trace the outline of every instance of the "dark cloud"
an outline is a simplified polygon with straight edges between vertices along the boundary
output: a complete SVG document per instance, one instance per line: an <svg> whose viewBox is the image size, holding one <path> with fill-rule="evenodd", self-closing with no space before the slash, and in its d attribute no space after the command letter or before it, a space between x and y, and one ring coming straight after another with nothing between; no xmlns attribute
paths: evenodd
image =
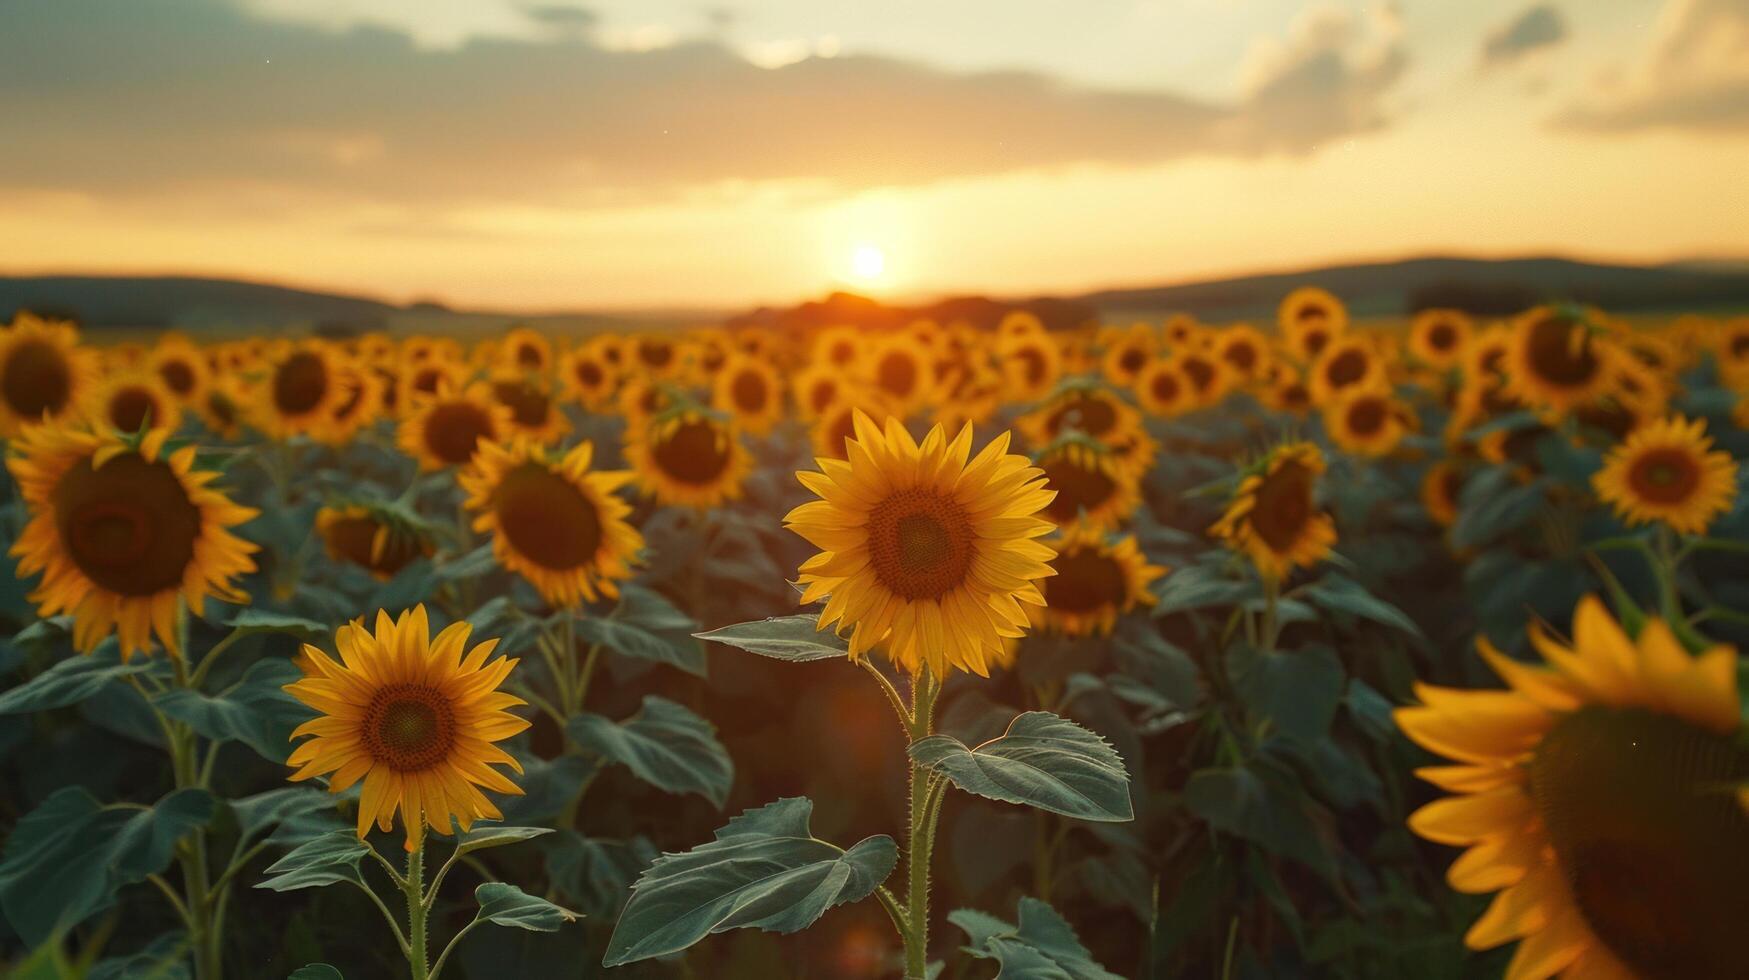
<svg viewBox="0 0 1749 980"><path fill-rule="evenodd" d="M718 42L698 40L644 53L606 50L571 30L532 39L474 39L454 49L424 50L402 33L367 26L339 32L257 18L218 0L95 0L78 3L26 0L0 16L0 123L9 148L0 158L0 186L71 190L105 196L230 186L260 194L320 194L393 202L520 200L585 202L612 195L666 193L706 183L802 178L848 189L1091 162L1140 165L1196 153L1306 152L1324 141L1384 124L1382 101L1402 66L1400 46L1364 48L1357 24L1297 37L1257 71L1244 99L1226 106L1163 93L1095 91L1029 72L954 73L907 61L866 56L808 60L772 71L755 67ZM571 24L588 15L577 8L535 7L548 22Z"/></svg>
<svg viewBox="0 0 1749 980"><path fill-rule="evenodd" d="M1531 7L1512 20L1491 32L1484 40L1479 60L1484 67L1499 66L1514 62L1532 52L1557 45L1566 39L1568 34L1566 23L1560 11L1551 4L1544 3Z"/></svg>
<svg viewBox="0 0 1749 980"><path fill-rule="evenodd" d="M1749 133L1749 0L1667 0L1654 38L1637 60L1599 75L1589 92L1554 119L1556 126L1591 131L1625 131L1647 129L1680 129L1700 132Z"/></svg>

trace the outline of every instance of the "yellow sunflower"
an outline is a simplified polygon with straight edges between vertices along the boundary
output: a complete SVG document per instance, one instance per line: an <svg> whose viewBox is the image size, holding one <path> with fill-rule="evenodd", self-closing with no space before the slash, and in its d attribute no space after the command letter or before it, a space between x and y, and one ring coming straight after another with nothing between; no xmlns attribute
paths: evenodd
<svg viewBox="0 0 1749 980"><path fill-rule="evenodd" d="M1619 354L1602 332L1594 329L1582 314L1555 307L1540 307L1517 318L1504 362L1508 392L1527 404L1563 412L1594 399L1606 391L1614 374L1611 363Z"/></svg>
<svg viewBox="0 0 1749 980"><path fill-rule="evenodd" d="M194 469L195 446L162 452L171 430L155 428L138 439L53 426L27 428L14 442L15 457L7 461L31 516L10 553L18 559L18 576L44 575L31 597L42 618L69 612L74 618L75 648L88 653L113 630L117 631L123 659L149 649L153 633L172 656L181 657L176 619L182 603L199 616L209 594L234 603L248 600L230 584L233 578L256 570L250 555L258 549L227 530L256 516L257 510L237 505L209 485L218 474Z"/></svg>
<svg viewBox="0 0 1749 980"><path fill-rule="evenodd" d="M1691 657L1663 622L1653 619L1631 638L1596 598L1588 596L1577 606L1571 647L1533 627L1531 638L1548 666L1519 663L1479 639L1480 654L1508 688L1474 691L1417 685L1420 704L1395 711L1399 728L1415 743L1456 763L1417 770L1420 777L1454 795L1423 806L1408 819L1414 833L1438 843L1468 848L1448 869L1447 880L1458 892L1499 894L1464 937L1468 947L1481 950L1520 941L1505 974L1509 979L1738 977L1743 963L1738 893L1749 868L1749 817L1736 799L1734 787L1749 776L1749 755L1736 739L1740 709L1736 652L1718 645Z"/></svg>
<svg viewBox="0 0 1749 980"><path fill-rule="evenodd" d="M1041 582L1045 606L1027 608L1033 627L1074 636L1109 634L1119 616L1157 601L1148 586L1168 570L1149 563L1133 535L1112 539L1104 532L1079 523L1063 529L1060 537L1046 542L1058 551L1050 565L1055 574Z"/></svg>
<svg viewBox="0 0 1749 980"><path fill-rule="evenodd" d="M463 365L446 359L432 357L406 363L398 372L398 391L392 399L388 399L392 407L404 415L414 410L420 401L444 391L463 387L471 372Z"/></svg>
<svg viewBox="0 0 1749 980"><path fill-rule="evenodd" d="M1458 503L1464 482L1463 470L1452 460L1442 460L1427 469L1421 484L1420 498L1424 507L1435 522L1444 527L1449 527L1455 523L1457 517Z"/></svg>
<svg viewBox="0 0 1749 980"><path fill-rule="evenodd" d="M1035 410L1020 417L1016 423L1031 445L1045 446L1071 430L1108 444L1128 439L1140 431L1142 426L1140 413L1123 398L1100 382L1078 380L1064 386Z"/></svg>
<svg viewBox="0 0 1749 980"><path fill-rule="evenodd" d="M1080 522L1101 530L1114 530L1131 516L1140 502L1138 474L1107 447L1084 437L1069 434L1038 453L1037 464L1048 478L1048 487L1056 493L1042 515L1061 527Z"/></svg>
<svg viewBox="0 0 1749 980"><path fill-rule="evenodd" d="M1155 353L1152 332L1145 327L1124 330L1106 349L1101 362L1102 370L1107 380L1114 386L1129 387L1154 357Z"/></svg>
<svg viewBox="0 0 1749 980"><path fill-rule="evenodd" d="M1270 347L1264 335L1250 324L1237 324L1220 331L1214 338L1213 356L1224 364L1228 373L1240 383L1248 383L1265 376L1271 365Z"/></svg>
<svg viewBox="0 0 1749 980"><path fill-rule="evenodd" d="M335 404L326 424L314 430L316 437L333 446L345 446L364 428L375 421L382 409L381 401L382 381L372 369L356 362L341 365L338 382L343 394Z"/></svg>
<svg viewBox="0 0 1749 980"><path fill-rule="evenodd" d="M185 338L177 336L167 336L159 341L146 357L146 368L157 374L166 387L183 405L197 405L201 403L210 375L208 360L199 348Z"/></svg>
<svg viewBox="0 0 1749 980"><path fill-rule="evenodd" d="M1001 660L1003 638L1022 636L1030 620L1022 604L1043 605L1037 581L1050 575L1054 550L1038 541L1052 526L1036 515L1051 499L1042 474L1022 456L1008 454L1009 436L1005 431L971 458L972 432L966 425L950 440L938 425L917 444L896 417L888 416L884 432L865 414L858 414L848 460L819 459L820 472L798 472L797 478L820 498L788 513L785 525L822 550L800 566L804 604L827 599L817 625L850 631L849 648L853 659L884 643L887 656L907 670L945 677L953 667L986 676L989 664Z"/></svg>
<svg viewBox="0 0 1749 980"><path fill-rule="evenodd" d="M562 358L559 374L566 394L590 411L598 411L610 405L618 384L618 370L603 357L598 345L590 344L571 350Z"/></svg>
<svg viewBox="0 0 1749 980"><path fill-rule="evenodd" d="M20 310L10 325L0 330L0 438L16 434L22 427L49 421L66 421L78 410L97 373L96 357L79 345L77 331L71 323L42 319Z"/></svg>
<svg viewBox="0 0 1749 980"><path fill-rule="evenodd" d="M1382 387L1362 390L1351 390L1339 395L1323 409L1323 418L1326 432L1337 446L1352 454L1365 457L1384 456L1395 449L1408 429L1406 407Z"/></svg>
<svg viewBox="0 0 1749 980"><path fill-rule="evenodd" d="M1284 299L1278 309L1278 325L1290 348L1303 361L1310 361L1318 357L1326 346L1343 335L1348 325L1348 315L1345 305L1328 291L1315 287L1304 287L1295 290Z"/></svg>
<svg viewBox="0 0 1749 980"><path fill-rule="evenodd" d="M1631 526L1658 520L1680 534L1702 535L1715 518L1731 509L1737 494L1737 463L1728 452L1711 450L1713 439L1705 434L1705 420L1690 421L1678 415L1643 424L1609 452L1602 468L1592 476L1593 488L1601 500L1613 506L1618 515Z"/></svg>
<svg viewBox="0 0 1749 980"><path fill-rule="evenodd" d="M409 853L421 847L425 828L445 836L457 825L465 832L478 819L501 819L501 812L479 789L520 796L523 791L493 766L501 764L521 773L519 762L494 744L527 729L530 724L507 710L527 702L499 689L519 661L502 656L487 662L498 642L495 638L467 648L471 625L457 621L432 638L423 605L394 618L379 609L373 633L358 619L336 631L339 660L308 644L298 662L305 676L284 689L320 714L293 731L292 740L309 738L291 752L292 782L329 775L328 791L339 794L363 780L356 829L361 840L373 825L392 832L398 808Z"/></svg>
<svg viewBox="0 0 1749 980"><path fill-rule="evenodd" d="M1333 341L1325 347L1314 362L1309 375L1310 389L1315 402L1321 406L1330 404L1338 394L1350 390L1361 390L1387 384L1385 364L1365 339L1354 335Z"/></svg>
<svg viewBox="0 0 1749 980"><path fill-rule="evenodd" d="M1722 324L1715 330L1711 332L1713 353L1720 373L1729 385L1740 388L1749 383L1749 317L1737 317Z"/></svg>
<svg viewBox="0 0 1749 980"><path fill-rule="evenodd" d="M730 358L715 375L712 393L712 406L718 411L730 416L741 429L755 436L766 435L783 418L784 399L781 381L775 369L765 360L745 355L735 355Z"/></svg>
<svg viewBox="0 0 1749 980"><path fill-rule="evenodd" d="M1162 418L1170 418L1183 414L1195 406L1195 393L1187 379L1172 360L1161 359L1150 364L1138 378L1134 390L1139 403L1150 415Z"/></svg>
<svg viewBox="0 0 1749 980"><path fill-rule="evenodd" d="M477 512L473 530L492 533L494 553L500 565L526 578L550 605L567 607L619 596L617 581L630 578L645 540L625 519L632 509L614 493L632 477L624 471L590 471L594 446L585 440L555 460L533 442L519 440L512 444L489 443L481 447L473 468L459 477L468 509Z"/></svg>
<svg viewBox="0 0 1749 980"><path fill-rule="evenodd" d="M894 411L907 418L928 402L933 390L935 364L929 350L910 333L896 333L890 335L867 352L862 365L864 383L881 391Z"/></svg>
<svg viewBox="0 0 1749 980"><path fill-rule="evenodd" d="M851 372L861 359L864 343L862 335L854 326L835 326L823 329L816 334L810 348L810 359L813 364L840 372Z"/></svg>
<svg viewBox="0 0 1749 980"><path fill-rule="evenodd" d="M656 379L664 379L676 376L684 367L682 352L675 338L656 334L646 334L627 339L628 355L633 370L641 377Z"/></svg>
<svg viewBox="0 0 1749 980"><path fill-rule="evenodd" d="M412 562L433 552L433 542L424 529L396 520L379 506L363 504L341 504L321 507L316 516L316 529L330 558L362 567L380 581L387 581Z"/></svg>
<svg viewBox="0 0 1749 980"><path fill-rule="evenodd" d="M849 395L851 385L841 370L816 361L798 374L795 380L792 395L799 415L806 420L815 420L841 399Z"/></svg>
<svg viewBox="0 0 1749 980"><path fill-rule="evenodd" d="M511 328L500 341L496 350L498 366L518 372L544 374L551 370L554 360L551 342L541 333L526 325Z"/></svg>
<svg viewBox="0 0 1749 980"><path fill-rule="evenodd" d="M148 428L163 428L174 432L180 425L182 414L180 403L155 373L133 368L108 375L91 389L85 412L93 426L111 429L124 434L134 434Z"/></svg>
<svg viewBox="0 0 1749 980"><path fill-rule="evenodd" d="M1295 442L1278 445L1243 477L1226 512L1210 532L1247 555L1265 578L1283 580L1296 567L1311 567L1329 554L1337 538L1333 518L1318 509L1316 498L1317 481L1326 469L1322 453L1311 443Z"/></svg>
<svg viewBox="0 0 1749 980"><path fill-rule="evenodd" d="M477 383L461 390L445 389L435 396L418 399L397 430L397 442L402 451L418 461L422 471L430 471L466 466L474 459L481 444L507 439L512 431L511 410L493 399L487 385Z"/></svg>
<svg viewBox="0 0 1749 980"><path fill-rule="evenodd" d="M570 428L570 424L551 393L548 381L541 375L523 371L500 370L489 379L492 398L509 410L511 432L543 444L556 443Z"/></svg>
<svg viewBox="0 0 1749 980"><path fill-rule="evenodd" d="M1011 401L1025 403L1044 399L1055 387L1063 375L1063 355L1057 341L1041 329L1005 329L997 336L996 355L1004 378L1006 398Z"/></svg>
<svg viewBox="0 0 1749 980"><path fill-rule="evenodd" d="M651 419L674 406L674 393L668 384L648 379L630 379L621 387L617 399L617 406L628 431L646 424Z"/></svg>
<svg viewBox="0 0 1749 980"><path fill-rule="evenodd" d="M624 454L644 491L662 504L708 509L740 497L744 480L752 468L752 458L733 425L701 411L686 409L666 412L626 430Z"/></svg>
<svg viewBox="0 0 1749 980"><path fill-rule="evenodd" d="M1211 354L1198 350L1185 350L1174 357L1173 362L1179 373L1190 383L1194 405L1198 407L1209 407L1219 403L1230 389L1233 378L1226 363Z"/></svg>
<svg viewBox="0 0 1749 980"><path fill-rule="evenodd" d="M1421 362L1443 371L1456 366L1461 362L1473 331L1473 322L1467 314L1457 310L1443 309L1428 309L1415 314L1410 327L1410 350Z"/></svg>
<svg viewBox="0 0 1749 980"><path fill-rule="evenodd" d="M1273 410L1299 416L1305 416L1312 407L1311 392L1298 369L1278 361L1273 364L1269 376L1262 384L1257 394L1261 401Z"/></svg>
<svg viewBox="0 0 1749 980"><path fill-rule="evenodd" d="M343 380L344 357L331 345L318 340L307 340L291 346L270 362L267 375L259 386L258 400L251 420L270 438L282 439L299 434L319 435L346 396Z"/></svg>

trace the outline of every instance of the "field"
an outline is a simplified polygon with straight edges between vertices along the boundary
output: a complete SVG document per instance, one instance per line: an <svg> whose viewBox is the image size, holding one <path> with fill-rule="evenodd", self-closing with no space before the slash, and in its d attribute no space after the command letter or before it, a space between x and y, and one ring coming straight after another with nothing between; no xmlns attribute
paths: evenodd
<svg viewBox="0 0 1749 980"><path fill-rule="evenodd" d="M1051 330L1021 311L991 323L918 321L892 330L723 328L576 333L529 328L303 337L160 333L94 343L69 323L22 313L0 331L0 435L6 442L0 668L0 969L17 978L727 977L818 978L1706 977L1740 975L1739 888L1749 874L1749 758L1737 648L1749 641L1749 317L1613 315L1584 305L1544 305L1498 321L1446 310L1352 320L1339 297L1309 285L1282 297L1275 323L1210 325L1182 315Z"/></svg>

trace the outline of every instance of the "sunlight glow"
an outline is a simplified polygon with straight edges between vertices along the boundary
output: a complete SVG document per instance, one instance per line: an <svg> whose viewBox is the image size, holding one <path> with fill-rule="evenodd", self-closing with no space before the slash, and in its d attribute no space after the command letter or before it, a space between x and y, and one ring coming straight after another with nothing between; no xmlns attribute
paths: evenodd
<svg viewBox="0 0 1749 980"><path fill-rule="evenodd" d="M886 256L882 249L871 244L859 244L854 250L851 257L851 267L854 274L859 278L867 280L874 280L882 277L886 267Z"/></svg>

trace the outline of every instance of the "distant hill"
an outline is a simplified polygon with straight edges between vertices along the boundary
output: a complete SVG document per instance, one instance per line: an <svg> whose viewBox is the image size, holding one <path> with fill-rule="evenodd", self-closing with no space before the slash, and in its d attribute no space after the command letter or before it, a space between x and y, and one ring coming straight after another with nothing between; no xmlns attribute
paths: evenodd
<svg viewBox="0 0 1749 980"><path fill-rule="evenodd" d="M372 298L218 278L66 276L0 277L0 323L20 308L72 318L88 328L131 328L144 331L313 330L338 334L369 330L482 333L522 320L560 332L656 328L714 322L793 328L849 322L879 329L919 317L989 326L1012 308L1030 309L1051 327L1066 327L1096 317L1152 316L1183 311L1212 322L1271 319L1281 298L1298 285L1317 284L1339 295L1359 317L1399 316L1429 306L1452 306L1487 315L1507 315L1539 302L1564 300L1591 303L1616 312L1673 311L1749 311L1749 261L1703 260L1652 266L1610 265L1550 257L1497 260L1431 257L1381 263L1343 265L1147 287L1102 290L1078 296L1021 299L963 296L915 306L896 306L842 292L791 307L766 307L737 315L705 310L610 314L584 312L521 314L511 311L457 311L430 300L398 306Z"/></svg>

